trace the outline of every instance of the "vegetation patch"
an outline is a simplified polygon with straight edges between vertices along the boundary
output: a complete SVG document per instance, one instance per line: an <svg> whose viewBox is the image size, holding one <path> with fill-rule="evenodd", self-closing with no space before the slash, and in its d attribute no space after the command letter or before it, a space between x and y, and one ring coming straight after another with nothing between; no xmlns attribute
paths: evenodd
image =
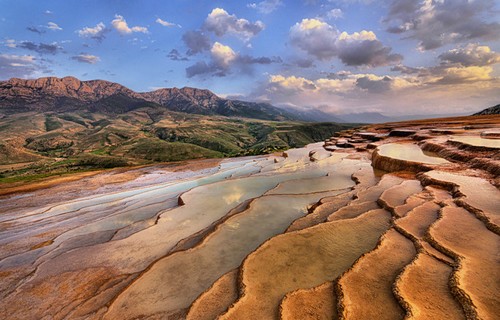
<svg viewBox="0 0 500 320"><path fill-rule="evenodd" d="M63 126L61 122L56 119L52 116L51 115L47 115L45 118L45 129L47 132L59 129L60 128Z"/></svg>
<svg viewBox="0 0 500 320"><path fill-rule="evenodd" d="M218 158L223 156L222 153L190 144L178 142L167 142L156 139L143 139L131 147L128 153L132 156L143 158L148 160L160 162L177 161L192 159L207 158Z"/></svg>

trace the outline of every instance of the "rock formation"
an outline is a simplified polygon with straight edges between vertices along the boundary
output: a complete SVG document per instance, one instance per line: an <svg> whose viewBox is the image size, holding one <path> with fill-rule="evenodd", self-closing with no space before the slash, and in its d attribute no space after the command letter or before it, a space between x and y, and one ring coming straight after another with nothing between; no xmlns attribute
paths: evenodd
<svg viewBox="0 0 500 320"><path fill-rule="evenodd" d="M500 129L500 118L493 116L475 117L375 125L339 133L325 142L266 156L229 159L214 163L193 162L184 167L145 167L132 170L111 171L27 193L0 197L0 317L11 319L347 319L496 319L500 311L500 272L498 256L500 245L500 179L496 171L500 140L481 133ZM332 143L343 138L351 145L329 151ZM390 135L391 130L413 131L412 136Z"/></svg>

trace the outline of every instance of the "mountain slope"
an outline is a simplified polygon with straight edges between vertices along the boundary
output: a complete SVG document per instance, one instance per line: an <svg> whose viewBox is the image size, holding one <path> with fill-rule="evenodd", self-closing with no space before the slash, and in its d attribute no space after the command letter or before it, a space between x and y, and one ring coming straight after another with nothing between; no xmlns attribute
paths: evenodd
<svg viewBox="0 0 500 320"><path fill-rule="evenodd" d="M479 115L489 115L500 114L500 104L498 104L496 105L491 107L483 110L479 112L473 114L474 116Z"/></svg>
<svg viewBox="0 0 500 320"><path fill-rule="evenodd" d="M7 81L0 82L0 111L9 114L32 111L43 112L67 112L87 110L93 112L102 112L112 114L122 114L129 111L150 106L160 106L168 110L193 114L235 116L268 120L296 120L296 117L269 104L223 99L208 90L191 88L165 88L150 92L138 93L116 83L101 80L81 81L73 77L58 78L54 77L47 77L33 80L28 80L13 78Z"/></svg>

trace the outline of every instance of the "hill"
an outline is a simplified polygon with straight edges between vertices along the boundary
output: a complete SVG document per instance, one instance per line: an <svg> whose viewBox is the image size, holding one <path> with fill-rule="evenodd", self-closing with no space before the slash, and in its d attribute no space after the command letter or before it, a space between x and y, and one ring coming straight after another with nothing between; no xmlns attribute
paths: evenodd
<svg viewBox="0 0 500 320"><path fill-rule="evenodd" d="M474 116L481 115L491 115L500 114L500 104L498 104L496 105L491 107L483 110L479 112L473 114Z"/></svg>

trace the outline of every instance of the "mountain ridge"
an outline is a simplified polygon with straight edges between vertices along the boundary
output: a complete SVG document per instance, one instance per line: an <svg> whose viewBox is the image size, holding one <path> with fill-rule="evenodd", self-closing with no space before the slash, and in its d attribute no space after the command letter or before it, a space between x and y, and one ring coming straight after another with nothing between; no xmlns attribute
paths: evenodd
<svg viewBox="0 0 500 320"><path fill-rule="evenodd" d="M482 115L489 115L500 114L500 104L497 104L497 105L490 107L478 112L473 114L473 116Z"/></svg>
<svg viewBox="0 0 500 320"><path fill-rule="evenodd" d="M189 87L177 88L164 88L149 92L136 92L120 84L104 80L94 80L82 81L74 77L69 76L64 78L46 77L35 79L26 79L12 78L6 81L0 81L0 112L15 113L28 111L47 112L65 112L86 109L93 112L122 113L146 106L162 107L172 111L206 115L236 116L268 120L299 120L294 115L267 103L248 102L221 98L209 90Z"/></svg>

